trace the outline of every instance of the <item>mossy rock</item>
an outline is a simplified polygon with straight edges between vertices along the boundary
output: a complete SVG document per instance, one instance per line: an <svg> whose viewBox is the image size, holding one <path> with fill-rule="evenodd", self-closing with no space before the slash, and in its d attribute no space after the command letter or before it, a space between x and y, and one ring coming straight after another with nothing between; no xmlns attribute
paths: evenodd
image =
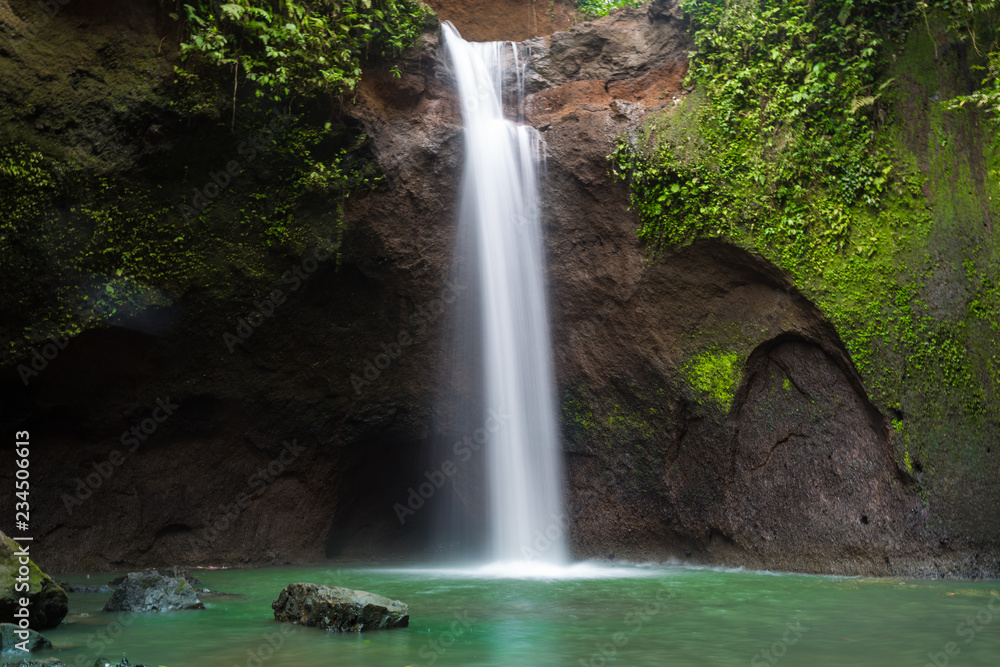
<svg viewBox="0 0 1000 667"><path fill-rule="evenodd" d="M0 622L15 622L14 614L19 607L18 600L25 596L29 599L30 628L37 630L57 627L68 612L68 597L64 590L42 571L29 559L28 564L27 591L16 591L18 571L21 566L18 555L22 546L0 531Z"/></svg>

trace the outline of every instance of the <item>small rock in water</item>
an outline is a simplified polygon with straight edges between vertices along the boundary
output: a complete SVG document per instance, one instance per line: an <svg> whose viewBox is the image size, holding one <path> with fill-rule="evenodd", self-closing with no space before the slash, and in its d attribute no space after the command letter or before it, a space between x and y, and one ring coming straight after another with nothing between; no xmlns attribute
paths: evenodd
<svg viewBox="0 0 1000 667"><path fill-rule="evenodd" d="M175 566L171 569L162 569L158 570L154 569L147 570L147 573L153 573L162 575L162 577L183 579L196 588L201 585L200 579L190 574L187 569ZM113 588L117 587L125 580L126 576L119 576L109 582L109 585Z"/></svg>
<svg viewBox="0 0 1000 667"><path fill-rule="evenodd" d="M85 585L73 584L66 582L58 582L59 586L67 593L82 594L112 593L115 590L111 586L102 584L98 585Z"/></svg>
<svg viewBox="0 0 1000 667"><path fill-rule="evenodd" d="M409 618L408 604L369 592L309 583L293 583L281 591L280 595L272 604L275 620L343 632L373 631L407 626Z"/></svg>
<svg viewBox="0 0 1000 667"><path fill-rule="evenodd" d="M204 605L198 598L194 587L184 579L165 576L156 572L128 573L103 609L107 612L128 611L151 612L161 612L188 609L204 609Z"/></svg>
<svg viewBox="0 0 1000 667"><path fill-rule="evenodd" d="M44 649L52 648L51 642L41 634L32 630L21 630L17 625L10 623L0 623L0 653L15 652L22 652L18 645L25 645L29 652ZM17 633L20 632L28 632L27 638L23 639Z"/></svg>

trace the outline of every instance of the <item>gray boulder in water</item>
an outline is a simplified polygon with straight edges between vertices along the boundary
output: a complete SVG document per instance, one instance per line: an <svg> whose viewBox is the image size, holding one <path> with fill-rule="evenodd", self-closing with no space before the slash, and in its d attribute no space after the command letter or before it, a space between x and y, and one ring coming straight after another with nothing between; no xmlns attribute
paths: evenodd
<svg viewBox="0 0 1000 667"><path fill-rule="evenodd" d="M41 634L32 630L23 630L13 623L0 623L0 654L16 652L23 655L20 646L26 648L28 652L52 648L51 642ZM20 633L28 632L26 638L22 639Z"/></svg>
<svg viewBox="0 0 1000 667"><path fill-rule="evenodd" d="M408 604L369 592L309 583L293 583L286 587L272 604L275 619L279 621L343 632L373 631L407 626L409 618Z"/></svg>
<svg viewBox="0 0 1000 667"><path fill-rule="evenodd" d="M140 612L161 612L190 609L204 609L204 605L197 596L195 588L184 579L165 576L155 572L128 573L119 585L104 608L105 612L133 611Z"/></svg>

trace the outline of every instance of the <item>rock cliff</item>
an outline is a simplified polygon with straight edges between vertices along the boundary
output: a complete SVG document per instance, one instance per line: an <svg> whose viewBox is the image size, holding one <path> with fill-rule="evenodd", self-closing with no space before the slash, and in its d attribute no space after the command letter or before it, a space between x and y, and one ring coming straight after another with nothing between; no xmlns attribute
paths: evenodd
<svg viewBox="0 0 1000 667"><path fill-rule="evenodd" d="M284 298L263 302L270 289L192 290L148 311L146 320L84 331L65 343L26 388L17 369L30 358L9 359L3 374L9 422L32 432L40 560L48 568L71 570L170 564L259 563L439 553L454 547L434 531L450 490L434 496L402 523L394 509L442 463L441 445L460 441L483 424L462 422L449 396L474 393L475 380L453 368L450 325L462 310L466 285L453 259L462 145L457 101L433 28L394 64L368 69L354 98L337 110L370 137L366 148L384 170L381 186L343 202L344 240L337 257L323 249L270 258L261 274ZM876 407L835 328L780 270L763 258L718 242L698 242L648 262L625 186L610 180L607 159L617 137L653 111L673 109L690 91L684 83L691 41L676 2L659 1L522 43L530 52L524 114L546 140L544 221L568 484L568 526L575 555L582 557L692 559L696 562L834 573L998 576L997 535L956 529L946 541L927 528L936 508L921 501L913 478L895 461L889 419ZM145 22L132 28L148 57L167 28L149 2ZM21 55L24 74L53 89L69 74L48 71L43 56ZM97 30L68 13L52 19L74 34L90 31L92 56L102 49ZM176 160L184 129L167 127L158 150ZM736 338L749 350L745 367L735 368L725 346ZM21 114L4 122L61 141ZM476 513L475 490L458 488L462 511ZM122 152L120 159L156 173L157 167ZM242 266L232 256L221 259L238 280ZM226 346L224 333L240 336L239 345ZM11 516L3 496L0 516Z"/></svg>

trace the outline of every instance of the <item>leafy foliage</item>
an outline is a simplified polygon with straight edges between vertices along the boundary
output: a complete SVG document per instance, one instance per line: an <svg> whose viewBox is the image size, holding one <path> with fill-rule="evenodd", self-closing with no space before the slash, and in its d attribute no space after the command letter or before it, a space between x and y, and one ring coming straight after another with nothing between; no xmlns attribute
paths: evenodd
<svg viewBox="0 0 1000 667"><path fill-rule="evenodd" d="M754 0L731 2L703 0L684 4L694 23L697 54L692 60L690 77L711 100L696 96L687 127L668 126L664 120L649 125L636 137L621 139L614 157L616 174L633 184L636 204L644 221L642 236L654 245L682 243L699 236L735 234L741 225L776 241L797 242L812 228L811 238L843 245L846 231L842 211L856 203L879 204L892 168L875 146L874 130L886 115L881 100L888 82L877 82L877 57L887 31L899 31L904 23L893 4L871 2L853 10L851 3L795 1L775 4Z"/></svg>
<svg viewBox="0 0 1000 667"><path fill-rule="evenodd" d="M930 34L930 25L927 20L928 11L936 10L948 16L948 29L963 36L975 52L986 57L986 64L970 66L972 70L984 73L978 88L967 94L957 96L948 102L952 110L961 109L966 103L986 109L994 123L1000 122L1000 35L996 28L1000 2L996 0L966 0L962 1L942 0L919 0L916 5Z"/></svg>
<svg viewBox="0 0 1000 667"><path fill-rule="evenodd" d="M642 222L639 233L653 254L703 238L719 238L762 255L782 267L834 323L876 404L898 416L911 448L899 455L928 463L928 457L946 457L944 430L972 433L1000 406L1000 357L995 332L1000 330L1000 282L996 269L997 240L973 221L995 217L1000 142L979 123L983 114L951 112L959 107L987 109L995 121L999 99L996 1L949 1L889 3L870 0L791 0L780 4L755 0L681 0L695 33L688 83L695 88L676 109L651 116L637 130L619 138L611 158L613 175L631 185L632 203ZM942 309L935 288L946 280L954 280L970 293L969 303ZM965 61L987 74L970 93L961 71ZM967 280L950 278L965 258ZM688 374L703 358L685 361ZM977 160L977 171L960 166ZM924 125L907 128L908 118Z"/></svg>
<svg viewBox="0 0 1000 667"><path fill-rule="evenodd" d="M953 103L953 108L962 108L967 102L979 107L983 107L989 112L994 123L1000 122L1000 51L991 51L988 55L988 64L984 66L978 66L979 71L985 71L987 75L981 80L980 88L967 95L957 96Z"/></svg>
<svg viewBox="0 0 1000 667"><path fill-rule="evenodd" d="M360 80L362 59L368 57L393 55L415 42L426 11L420 3L410 0L240 0L222 3L200 0L192 4L184 4L184 15L189 34L181 49L186 68L177 70L184 76L195 76L199 69L221 68L232 72L237 84L241 73L257 96L268 96L278 100L293 95L338 94L352 90Z"/></svg>
<svg viewBox="0 0 1000 667"><path fill-rule="evenodd" d="M141 102L158 139L148 156L129 157L139 142L134 114L113 114L101 126L100 141L81 143L72 148L38 140L30 131L0 147L0 250L8 260L1 275L10 288L0 301L8 316L0 330L0 354L23 355L54 334L70 335L89 327L122 322L188 293L214 303L242 304L252 295L268 293L294 256L341 242L343 201L353 193L376 186L382 175L358 127L340 117L335 97L356 87L362 64L394 54L416 40L429 13L415 0L235 0L221 3L210 0L171 3L182 23L182 68L177 86L162 88L163 98L133 83L100 91L98 99L85 90L72 108L72 126L79 124L78 110L125 100ZM120 66L128 74L153 72L155 54L137 52ZM29 111L19 112L21 124L28 124ZM283 120L269 131L276 116Z"/></svg>
<svg viewBox="0 0 1000 667"><path fill-rule="evenodd" d="M580 12L588 17L599 17L604 16L616 9L628 6L639 6L647 0L577 0L577 7Z"/></svg>

